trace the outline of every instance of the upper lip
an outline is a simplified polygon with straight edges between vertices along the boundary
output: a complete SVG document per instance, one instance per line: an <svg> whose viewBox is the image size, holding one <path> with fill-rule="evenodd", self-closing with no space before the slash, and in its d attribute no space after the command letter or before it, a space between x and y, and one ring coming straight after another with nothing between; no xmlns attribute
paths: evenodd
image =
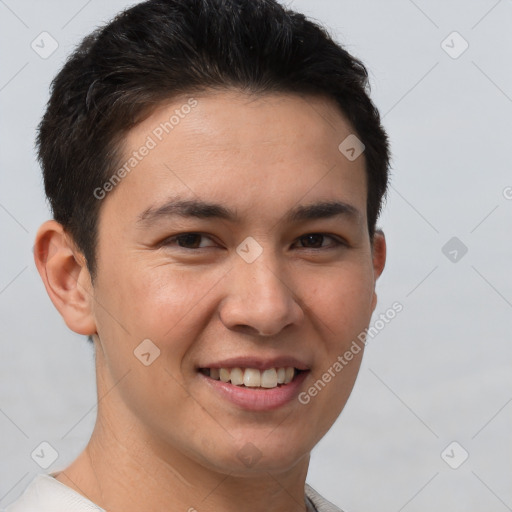
<svg viewBox="0 0 512 512"><path fill-rule="evenodd" d="M302 370L309 370L309 366L296 358L291 356L282 356L266 358L251 356L240 356L198 366L201 368L233 368L237 367L242 368L252 368L260 370L264 370L272 368L293 367Z"/></svg>

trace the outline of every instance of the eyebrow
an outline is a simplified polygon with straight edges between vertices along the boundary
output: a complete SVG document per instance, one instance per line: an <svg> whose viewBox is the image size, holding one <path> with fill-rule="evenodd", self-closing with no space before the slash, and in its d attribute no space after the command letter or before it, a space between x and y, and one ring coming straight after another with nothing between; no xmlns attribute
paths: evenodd
<svg viewBox="0 0 512 512"><path fill-rule="evenodd" d="M207 202L199 200L190 200L172 199L167 202L159 206L153 206L143 211L138 217L137 224L149 225L162 218L167 218L175 216L186 218L198 218L203 219L216 218L235 222L239 220L238 215L233 211L219 204Z"/></svg>
<svg viewBox="0 0 512 512"><path fill-rule="evenodd" d="M240 218L236 211L219 204L194 199L194 200L172 199L161 205L149 207L138 216L137 224L146 227L159 220L174 217L208 219L220 219L235 223L240 222ZM324 219L342 216L357 222L362 221L362 214L356 207L341 201L321 201L313 204L296 206L286 213L283 220L288 223L295 223L320 219Z"/></svg>

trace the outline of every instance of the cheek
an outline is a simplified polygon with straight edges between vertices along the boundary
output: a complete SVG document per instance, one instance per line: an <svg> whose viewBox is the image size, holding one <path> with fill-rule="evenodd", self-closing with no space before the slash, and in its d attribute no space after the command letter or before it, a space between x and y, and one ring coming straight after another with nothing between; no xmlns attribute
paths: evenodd
<svg viewBox="0 0 512 512"><path fill-rule="evenodd" d="M358 374L365 346L358 340L358 336L368 327L372 313L373 283L371 267L356 264L330 272L328 276L316 277L316 284L309 295L310 318L312 322L317 322L315 326L317 365L309 377L301 406L309 412L303 415L303 425L309 432L315 432L317 442L325 435L343 409L351 393ZM303 284L307 290L307 280Z"/></svg>
<svg viewBox="0 0 512 512"><path fill-rule="evenodd" d="M228 268L217 267L206 270L186 268L167 263L160 265L148 265L142 263L132 268L119 268L104 288L109 287L104 300L122 321L133 340L149 338L163 349L172 344L174 359L186 349L192 334L204 327L214 313L212 298L216 296L216 286L221 286L222 280L227 278ZM131 276L127 279L121 279L121 275Z"/></svg>
<svg viewBox="0 0 512 512"><path fill-rule="evenodd" d="M340 344L340 336L344 341L348 336L356 334L366 327L371 318L374 287L373 274L371 266L359 264L348 264L343 267L332 269L323 275L316 274L305 279L302 286L304 291L303 295L306 299L307 305L319 320L324 324L330 339L334 339L336 343Z"/></svg>

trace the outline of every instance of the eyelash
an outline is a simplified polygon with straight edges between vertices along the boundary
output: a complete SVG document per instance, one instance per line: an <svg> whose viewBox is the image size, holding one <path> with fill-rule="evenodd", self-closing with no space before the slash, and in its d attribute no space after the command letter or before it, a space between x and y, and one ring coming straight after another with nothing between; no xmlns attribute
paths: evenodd
<svg viewBox="0 0 512 512"><path fill-rule="evenodd" d="M303 235L297 239L299 241L311 236L321 236L325 238L329 238L335 243L325 247L303 247L303 249L315 251L322 250L331 250L343 246L348 247L348 244L338 237L330 234L313 232ZM169 238L163 241L160 245L166 247L173 246L186 251L192 251L211 248L213 246L203 247L197 247L193 248L185 247L175 244L182 238L192 235L207 238L213 241L210 237L202 233L192 232L188 232L186 233L182 233Z"/></svg>

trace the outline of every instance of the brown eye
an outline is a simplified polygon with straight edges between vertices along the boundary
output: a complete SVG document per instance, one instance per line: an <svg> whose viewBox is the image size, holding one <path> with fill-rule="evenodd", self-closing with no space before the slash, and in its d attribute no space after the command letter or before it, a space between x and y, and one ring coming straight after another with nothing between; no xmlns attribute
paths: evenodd
<svg viewBox="0 0 512 512"><path fill-rule="evenodd" d="M309 248L318 248L322 246L322 241L323 243L324 236L320 234L310 234L301 238L301 241L303 245Z"/></svg>
<svg viewBox="0 0 512 512"><path fill-rule="evenodd" d="M330 235L319 233L312 233L303 236L299 238L302 247L308 249L328 249L335 248L342 245L346 245L342 241ZM330 239L332 243L325 245L322 244L326 239Z"/></svg>
<svg viewBox="0 0 512 512"><path fill-rule="evenodd" d="M189 234L186 234L177 236L176 239L180 247L191 248L198 248L201 240L202 235L191 233Z"/></svg>
<svg viewBox="0 0 512 512"><path fill-rule="evenodd" d="M163 242L162 241L162 246L169 247L177 247L187 249L199 249L211 247L215 247L215 244L210 237L200 233L183 233L169 238ZM211 243L207 243L208 239Z"/></svg>

